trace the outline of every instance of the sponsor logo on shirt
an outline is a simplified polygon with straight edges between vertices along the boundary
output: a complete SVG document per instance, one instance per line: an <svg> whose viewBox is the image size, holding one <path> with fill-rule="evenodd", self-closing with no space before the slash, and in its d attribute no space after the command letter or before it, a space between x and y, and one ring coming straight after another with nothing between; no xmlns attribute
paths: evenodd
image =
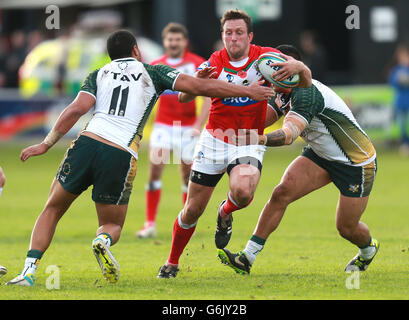
<svg viewBox="0 0 409 320"><path fill-rule="evenodd" d="M250 99L251 98L245 97L233 97L229 98L226 98L222 99L222 103L225 105L235 106L239 106L238 107L251 105L257 103L258 101Z"/></svg>

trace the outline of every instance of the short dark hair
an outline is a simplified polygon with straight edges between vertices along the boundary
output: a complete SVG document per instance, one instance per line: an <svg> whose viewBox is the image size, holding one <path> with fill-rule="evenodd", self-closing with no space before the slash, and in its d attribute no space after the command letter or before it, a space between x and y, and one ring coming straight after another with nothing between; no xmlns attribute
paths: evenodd
<svg viewBox="0 0 409 320"><path fill-rule="evenodd" d="M107 40L107 50L111 60L119 59L120 58L124 58L132 56L132 52L133 48L137 44L135 36L130 32L126 30L120 30L116 31L109 36Z"/></svg>
<svg viewBox="0 0 409 320"><path fill-rule="evenodd" d="M300 52L295 46L286 44L283 44L278 46L275 48L284 54L292 57L297 60L302 61L302 57Z"/></svg>
<svg viewBox="0 0 409 320"><path fill-rule="evenodd" d="M165 38L168 33L179 33L183 35L187 40L188 36L188 32L185 26L179 23L173 22L169 22L165 27L162 32L162 38Z"/></svg>
<svg viewBox="0 0 409 320"><path fill-rule="evenodd" d="M247 29L247 33L253 32L253 26L251 17L245 12L245 11L237 9L233 10L233 9L225 12L223 16L220 21L221 23L221 31L223 31L224 25L227 20L237 20L242 19L246 23Z"/></svg>

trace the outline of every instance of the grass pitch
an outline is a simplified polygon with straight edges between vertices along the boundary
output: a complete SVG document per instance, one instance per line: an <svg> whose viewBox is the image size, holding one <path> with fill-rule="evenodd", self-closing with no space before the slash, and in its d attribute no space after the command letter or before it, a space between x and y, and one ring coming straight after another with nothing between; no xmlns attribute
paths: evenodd
<svg viewBox="0 0 409 320"><path fill-rule="evenodd" d="M343 270L345 265L357 252L356 248L338 235L335 226L335 210L339 192L332 184L292 204L288 209L278 230L272 234L255 262L250 276L240 276L219 262L214 241L217 207L228 191L227 175L221 180L196 230L181 259L180 271L177 278L168 280L156 278L158 269L167 259L170 248L173 223L181 207L180 180L177 165L169 165L164 171L162 196L158 216L158 238L137 240L134 233L143 225L145 204L144 188L147 178L148 162L146 148L141 151L127 218L120 242L111 248L121 267L120 281L113 285L104 280L91 250L91 242L98 226L94 204L91 199L91 188L78 198L60 222L50 248L44 256L37 271L35 288L8 287L3 284L21 271L29 243L32 228L46 201L50 184L68 145L68 141L62 141L45 155L21 163L18 157L22 146L0 144L0 164L6 172L7 180L0 202L0 264L8 267L8 274L0 278L0 300L17 299L136 299L140 300L177 299L199 300L304 299L409 299L409 279L407 275L409 256L409 186L409 161L392 151L378 150L378 173L368 206L362 220L370 227L373 236L381 242L380 251L368 270L353 281ZM253 232L258 216L288 164L300 153L302 145L267 150L265 157L262 177L253 202L249 207L235 213L232 239L228 247L232 252L242 250ZM61 288L48 291L46 284L55 273L50 266L58 266ZM347 289L348 281L354 285L356 289Z"/></svg>

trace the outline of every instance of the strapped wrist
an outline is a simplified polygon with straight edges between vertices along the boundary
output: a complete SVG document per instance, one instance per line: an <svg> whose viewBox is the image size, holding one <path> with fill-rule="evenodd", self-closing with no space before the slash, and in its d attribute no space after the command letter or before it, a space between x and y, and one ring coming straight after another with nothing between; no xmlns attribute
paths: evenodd
<svg viewBox="0 0 409 320"><path fill-rule="evenodd" d="M48 134L46 137L42 142L50 147L52 147L55 143L59 141L59 139L64 135L60 133L53 128Z"/></svg>

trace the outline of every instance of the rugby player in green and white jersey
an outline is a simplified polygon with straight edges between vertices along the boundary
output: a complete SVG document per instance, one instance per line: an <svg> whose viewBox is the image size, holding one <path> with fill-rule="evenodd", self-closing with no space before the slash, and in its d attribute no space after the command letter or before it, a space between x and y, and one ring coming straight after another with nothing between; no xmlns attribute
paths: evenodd
<svg viewBox="0 0 409 320"><path fill-rule="evenodd" d="M93 117L67 151L52 184L48 200L33 229L30 245L23 271L7 285L33 286L35 271L41 258L51 242L58 222L74 200L91 185L93 185L92 198L95 203L99 224L92 248L105 278L113 283L119 279L119 266L109 248L119 240L124 221L136 171L136 162L139 144L145 124L159 95L167 89L181 91L203 96L234 97L248 96L252 99L261 100L269 99L274 94L272 89L262 85L263 80L247 87L233 85L217 80L200 79L183 74L169 66L161 65L152 66L140 62L140 54L134 37L129 31L122 30L112 33L107 41L107 51L112 61L89 75L84 82L76 99L62 112L53 128L42 143L27 148L22 151L20 158L25 161L32 156L43 154L71 129L81 116L85 114L95 105Z"/></svg>
<svg viewBox="0 0 409 320"><path fill-rule="evenodd" d="M367 135L358 124L349 108L341 98L327 86L313 79L311 88L295 88L285 93L278 93L272 104L277 113L277 118L286 113L282 128L265 135L257 135L256 139L250 134L237 138L237 143L250 144L257 143L271 147L289 145L300 135L308 144L303 151L287 168L279 184L275 188L270 199L266 204L259 218L255 231L243 251L235 254L226 249L218 249L218 255L222 263L229 265L238 273L249 273L258 253L262 250L268 237L278 226L288 205L313 191L333 182L340 192L336 213L336 226L341 236L357 246L360 252L346 265L345 271L366 270L379 249L379 242L371 237L368 227L360 219L366 207L374 181L377 168L375 149ZM301 61L300 55L294 46L283 45L276 49Z"/></svg>

